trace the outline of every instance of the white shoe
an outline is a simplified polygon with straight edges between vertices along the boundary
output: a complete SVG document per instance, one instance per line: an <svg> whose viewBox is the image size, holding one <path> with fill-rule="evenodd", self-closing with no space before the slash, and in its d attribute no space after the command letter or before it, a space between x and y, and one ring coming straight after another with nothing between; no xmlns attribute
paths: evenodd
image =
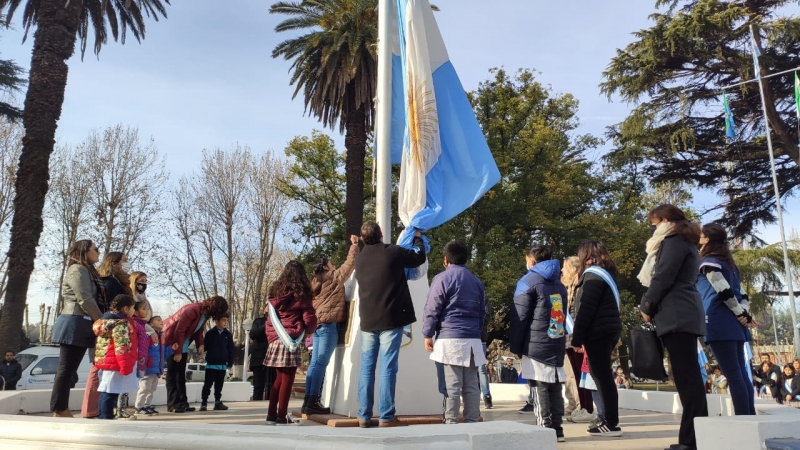
<svg viewBox="0 0 800 450"><path fill-rule="evenodd" d="M596 413L588 413L585 409L581 408L581 409L574 411L571 415L567 417L567 420L574 423L590 423L596 419Z"/></svg>

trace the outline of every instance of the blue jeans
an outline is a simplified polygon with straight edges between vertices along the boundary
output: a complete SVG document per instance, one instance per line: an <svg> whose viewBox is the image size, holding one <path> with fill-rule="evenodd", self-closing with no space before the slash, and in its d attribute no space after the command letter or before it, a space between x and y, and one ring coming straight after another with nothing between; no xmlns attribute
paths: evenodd
<svg viewBox="0 0 800 450"><path fill-rule="evenodd" d="M596 390L591 390L592 399L596 406L595 410L597 414L597 418L605 421L605 409L600 392Z"/></svg>
<svg viewBox="0 0 800 450"><path fill-rule="evenodd" d="M483 397L491 396L489 384L490 383L486 363L478 367L478 376L481 390ZM487 347L486 342L482 343L483 347L484 355L486 355L487 351Z"/></svg>
<svg viewBox="0 0 800 450"><path fill-rule="evenodd" d="M712 352L728 382L728 391L730 394L734 409L735 415L756 415L754 403L754 390L750 382L746 366L744 362L744 341L713 341L709 342Z"/></svg>
<svg viewBox="0 0 800 450"><path fill-rule="evenodd" d="M392 422L396 417L395 412L395 398L396 376L398 369L399 351L403 333L403 326L394 329L375 332L361 332L362 340L362 346L361 365L358 388L358 398L359 406L358 417L363 421L370 421L373 414L376 366L380 355L380 375L378 397L379 422Z"/></svg>
<svg viewBox="0 0 800 450"><path fill-rule="evenodd" d="M103 419L114 420L114 409L117 405L119 394L114 394L102 392L100 393L99 406L99 419Z"/></svg>
<svg viewBox="0 0 800 450"><path fill-rule="evenodd" d="M337 344L338 338L338 323L326 323L318 326L313 336L313 351L311 360L306 377L306 395L313 396L320 396L325 372Z"/></svg>
<svg viewBox="0 0 800 450"><path fill-rule="evenodd" d="M434 361L437 373L438 391L446 398L448 397L445 377L444 368L444 364Z"/></svg>

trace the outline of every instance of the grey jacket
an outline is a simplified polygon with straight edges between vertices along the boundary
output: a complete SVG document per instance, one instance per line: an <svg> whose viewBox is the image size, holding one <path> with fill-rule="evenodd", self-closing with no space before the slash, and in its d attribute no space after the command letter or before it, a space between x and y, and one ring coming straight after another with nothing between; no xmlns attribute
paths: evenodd
<svg viewBox="0 0 800 450"><path fill-rule="evenodd" d="M62 287L62 291L64 302L64 306L61 314L68 315L89 316L94 321L98 320L102 317L102 313L97 304L95 299L97 294L97 287L93 281L87 268L79 264L73 264L67 270Z"/></svg>
<svg viewBox="0 0 800 450"><path fill-rule="evenodd" d="M655 268L650 286L642 298L639 309L653 318L658 336L676 332L681 332L701 336L706 335L704 307L696 285L699 269L699 253L696 245L691 244L677 234L672 234L664 239L658 252Z"/></svg>

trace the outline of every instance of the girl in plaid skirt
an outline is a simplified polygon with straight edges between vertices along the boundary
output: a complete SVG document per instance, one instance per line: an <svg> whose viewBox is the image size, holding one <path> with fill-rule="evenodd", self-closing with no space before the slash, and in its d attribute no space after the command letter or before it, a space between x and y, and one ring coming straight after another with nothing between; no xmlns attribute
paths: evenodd
<svg viewBox="0 0 800 450"><path fill-rule="evenodd" d="M268 367L275 367L277 375L270 392L268 413L266 421L268 425L286 425L295 423L286 414L297 367L301 364L302 346L306 336L314 333L317 324L310 284L303 265L297 261L290 261L286 266L276 282L270 287L266 329L268 344L264 365Z"/></svg>

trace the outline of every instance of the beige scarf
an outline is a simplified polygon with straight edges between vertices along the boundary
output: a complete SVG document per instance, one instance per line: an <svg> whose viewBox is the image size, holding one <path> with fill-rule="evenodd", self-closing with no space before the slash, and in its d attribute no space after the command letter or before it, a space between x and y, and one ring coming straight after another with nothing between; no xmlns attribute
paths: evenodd
<svg viewBox="0 0 800 450"><path fill-rule="evenodd" d="M650 286L656 263L657 254L664 238L670 235L674 229L674 224L670 222L664 222L659 224L651 238L647 241L646 248L647 256L638 277L643 286L648 287Z"/></svg>

